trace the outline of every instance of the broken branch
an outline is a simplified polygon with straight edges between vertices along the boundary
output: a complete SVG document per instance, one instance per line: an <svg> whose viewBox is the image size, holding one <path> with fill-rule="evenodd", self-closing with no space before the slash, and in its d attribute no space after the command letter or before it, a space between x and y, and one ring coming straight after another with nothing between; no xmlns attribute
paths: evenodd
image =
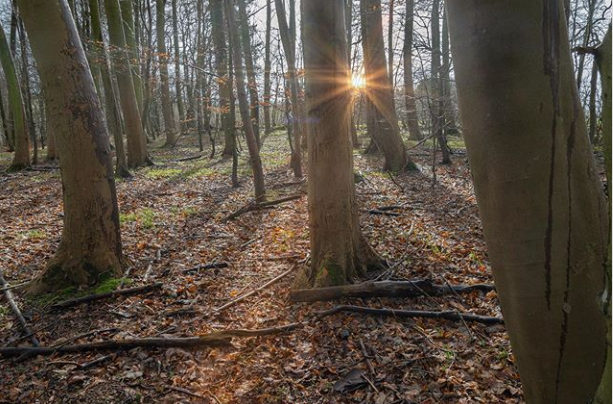
<svg viewBox="0 0 613 404"><path fill-rule="evenodd" d="M67 300L52 305L51 309L61 309L99 300L119 296L125 296L149 292L153 290L161 288L164 284L160 283L156 283L154 284L131 288L112 291L107 293L95 294Z"/></svg>
<svg viewBox="0 0 613 404"><path fill-rule="evenodd" d="M138 338L104 341L73 345L54 347L14 347L0 348L0 354L4 357L13 357L20 356L24 357L43 356L51 355L57 353L61 354L108 350L127 350L140 347L143 348L190 348L199 349L208 347L225 346L229 346L233 337L243 337L248 338L275 334L293 330L302 326L302 323L293 323L284 326L252 330L243 330L241 329L220 331L198 336L171 338Z"/></svg>
<svg viewBox="0 0 613 404"><path fill-rule="evenodd" d="M258 202L251 202L232 213L223 219L222 222L226 222L230 220L233 220L243 214L251 211L269 208L276 205L286 202L302 198L304 196L301 194L295 194L297 195L292 195L272 201L256 203Z"/></svg>
<svg viewBox="0 0 613 404"><path fill-rule="evenodd" d="M17 304L14 299L11 289L9 285L3 276L2 272L0 270L0 285L4 290L4 294L15 316L19 322L21 326L23 333L28 336L30 340L35 347L39 346L39 342L35 335L30 329Z"/></svg>
<svg viewBox="0 0 613 404"><path fill-rule="evenodd" d="M317 312L316 315L321 318L341 312L349 312L382 316L389 316L407 318L429 318L444 319L452 321L466 321L477 322L485 324L504 324L504 320L499 317L493 317L448 311L441 312L425 311L402 310L390 309L379 309L366 307L347 305L341 305L325 311Z"/></svg>
<svg viewBox="0 0 613 404"><path fill-rule="evenodd" d="M449 285L445 286L435 285L426 280L418 280L414 281L370 281L357 284L311 289L303 289L291 291L289 297L291 302L310 302L335 300L350 297L367 298L378 297L409 298L427 295L432 296L439 296L451 293L467 293L475 290L484 291L489 291L494 290L494 286L485 284L467 285Z"/></svg>

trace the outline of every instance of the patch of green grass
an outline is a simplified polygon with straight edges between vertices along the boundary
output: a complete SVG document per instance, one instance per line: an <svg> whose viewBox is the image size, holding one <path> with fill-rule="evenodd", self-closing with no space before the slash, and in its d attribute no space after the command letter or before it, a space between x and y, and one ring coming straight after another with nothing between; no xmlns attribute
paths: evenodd
<svg viewBox="0 0 613 404"><path fill-rule="evenodd" d="M466 148L464 140L459 136L449 136L447 139L447 143L450 148L457 149L464 149Z"/></svg>
<svg viewBox="0 0 613 404"><path fill-rule="evenodd" d="M145 228L151 228L155 225L154 221L156 217L156 213L150 208L144 208L138 211L126 213L120 213L120 223L122 224L126 223L137 222L141 224Z"/></svg>
<svg viewBox="0 0 613 404"><path fill-rule="evenodd" d="M30 240L41 239L45 237L45 232L39 229L33 229L23 234L25 238L30 239Z"/></svg>

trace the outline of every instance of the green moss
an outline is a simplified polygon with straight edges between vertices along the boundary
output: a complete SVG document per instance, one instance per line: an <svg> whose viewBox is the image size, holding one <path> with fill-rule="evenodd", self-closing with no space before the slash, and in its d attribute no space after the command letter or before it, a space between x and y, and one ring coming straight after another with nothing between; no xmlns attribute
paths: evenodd
<svg viewBox="0 0 613 404"><path fill-rule="evenodd" d="M36 297L32 301L32 303L45 307L52 305L65 300L95 294L102 294L111 292L116 289L121 285L127 286L133 283L132 279L126 278L115 278L107 277L94 287L82 290L78 290L74 287L68 287L53 293L46 294Z"/></svg>
<svg viewBox="0 0 613 404"><path fill-rule="evenodd" d="M26 238L32 240L41 239L45 237L45 235L44 231L38 229L34 229L27 232L23 233L24 238Z"/></svg>

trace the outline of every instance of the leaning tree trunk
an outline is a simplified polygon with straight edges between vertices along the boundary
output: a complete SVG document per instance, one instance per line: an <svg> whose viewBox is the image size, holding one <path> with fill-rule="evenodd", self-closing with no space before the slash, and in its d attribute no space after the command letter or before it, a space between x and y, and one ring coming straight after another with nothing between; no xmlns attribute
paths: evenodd
<svg viewBox="0 0 613 404"><path fill-rule="evenodd" d="M16 171L21 170L30 166L30 142L23 101L21 90L10 48L2 26L0 24L0 63L4 72L8 90L8 102L13 122L12 126L14 135L13 141L14 153L13 160L8 171Z"/></svg>
<svg viewBox="0 0 613 404"><path fill-rule="evenodd" d="M364 275L369 268L380 265L380 261L364 238L359 227L353 170L352 147L350 132L351 94L345 25L345 0L310 0L304 4L304 10L306 89L309 169L308 174L309 221L311 246L311 266L307 269L306 280L309 286L319 287L344 284Z"/></svg>
<svg viewBox="0 0 613 404"><path fill-rule="evenodd" d="M236 14L234 8L233 0L227 0L225 5L229 36L230 45L234 62L234 68L239 106L240 113L249 153L253 173L255 193L255 201L260 202L265 199L265 192L264 175L259 150L250 115L249 104L245 88L245 80L241 54L242 50L240 35L237 30L236 21Z"/></svg>
<svg viewBox="0 0 613 404"><path fill-rule="evenodd" d="M385 155L384 169L395 171L416 169L415 165L408 157L401 138L397 115L393 104L392 91L387 73L386 59L384 51L381 12L381 0L360 0L360 11L362 22L362 41L364 56L364 68L366 79L366 85L365 92L370 101L369 115L371 132L369 133L376 145Z"/></svg>
<svg viewBox="0 0 613 404"><path fill-rule="evenodd" d="M48 110L48 121L54 131L61 160L60 164L63 189L64 217L64 226L59 249L42 274L28 286L28 291L33 294L62 289L69 285L77 287L94 284L105 277L120 274L122 257L118 209L109 142L100 104L82 46L66 0L19 0L20 9L30 40L33 53L37 63Z"/></svg>
<svg viewBox="0 0 613 404"><path fill-rule="evenodd" d="M231 83L228 76L228 54L227 41L225 35L224 21L223 0L210 0L211 18L211 27L214 51L215 55L215 67L218 78L216 80L218 84L219 100L219 108L221 116L221 122L224 133L225 146L222 154L225 156L233 156L236 151L236 139L234 133L234 124L230 112Z"/></svg>
<svg viewBox="0 0 613 404"><path fill-rule="evenodd" d="M462 122L476 194L500 301L528 403L587 403L593 401L604 369L607 351L607 324L603 313L610 308L610 278L606 277L608 230L607 208L590 149L585 122L574 79L563 9L561 1L447 0L449 23Z"/></svg>
<svg viewBox="0 0 613 404"><path fill-rule="evenodd" d="M168 56L165 41L165 0L156 0L156 24L157 46L159 64L162 108L166 138L165 145L171 147L175 145L177 138L170 94L168 72Z"/></svg>
<svg viewBox="0 0 613 404"><path fill-rule="evenodd" d="M275 0L275 4L280 34L288 69L292 117L290 121L293 140L293 145L291 159L291 164L295 177L302 177L301 149L302 115L298 95L298 83L296 67L294 41L295 43L295 23L288 25L282 0Z"/></svg>
<svg viewBox="0 0 613 404"><path fill-rule="evenodd" d="M120 6L118 0L105 0L105 9L108 23L110 43L116 48L115 53L114 64L119 92L119 98L122 109L125 126L127 134L127 148L128 166L132 168L143 166L150 163L147 152L146 140L138 107L134 85L132 79L132 70L129 55L126 49L127 45L124 32Z"/></svg>
<svg viewBox="0 0 613 404"><path fill-rule="evenodd" d="M403 52L404 74L404 88L405 104L407 117L406 117L409 130L409 139L414 140L421 140L423 137L419 127L414 89L413 78L412 56L413 36L414 6L414 0L406 0L405 32Z"/></svg>

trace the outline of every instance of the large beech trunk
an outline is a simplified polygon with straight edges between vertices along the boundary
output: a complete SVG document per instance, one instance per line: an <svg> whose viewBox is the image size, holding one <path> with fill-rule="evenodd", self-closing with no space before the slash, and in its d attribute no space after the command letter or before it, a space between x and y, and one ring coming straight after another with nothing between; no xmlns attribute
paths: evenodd
<svg viewBox="0 0 613 404"><path fill-rule="evenodd" d="M607 208L589 144L583 112L577 93L561 1L447 0L449 23L462 122L475 189L499 297L528 403L570 403L606 402L594 399L604 369L607 351L607 325L604 312L610 310L610 278L606 277L608 233Z"/></svg>
<svg viewBox="0 0 613 404"><path fill-rule="evenodd" d="M370 267L376 266L381 263L363 236L359 226L354 181L351 137L350 133L351 91L347 52L345 24L345 5L343 0L312 0L305 3L304 17L305 41L306 96L308 129L309 180L308 184L309 216L311 251L311 267L306 271L308 285L318 287L345 284L358 277L363 276Z"/></svg>
<svg viewBox="0 0 613 404"><path fill-rule="evenodd" d="M123 115L127 136L127 148L128 166L134 168L146 165L149 161L147 152L146 141L141 118L138 106L134 84L132 80L132 71L129 54L126 49L127 45L123 27L123 21L120 6L118 0L105 0L105 8L109 29L110 44L117 48L115 51L116 55L114 64L119 92L119 99Z"/></svg>
<svg viewBox="0 0 613 404"><path fill-rule="evenodd" d="M240 36L237 32L236 19L236 14L234 8L233 0L228 0L225 6L227 19L229 30L229 37L234 63L234 69L236 80L237 93L241 118L249 151L250 161L253 173L255 193L255 201L260 202L265 199L265 187L263 170L258 147L249 111L249 105L245 88L245 78L242 60L242 49Z"/></svg>
<svg viewBox="0 0 613 404"><path fill-rule="evenodd" d="M13 122L13 126L14 140L13 138L14 153L13 160L8 171L17 171L26 168L30 166L30 140L28 126L26 122L26 117L22 94L14 63L6 36L3 28L0 24L0 62L6 79L8 91L8 103Z"/></svg>
<svg viewBox="0 0 613 404"><path fill-rule="evenodd" d="M387 70L382 29L381 0L360 0L360 10L362 25L362 40L364 56L364 67L366 79L366 87L365 92L371 103L369 110L370 119L369 134L378 147L385 155L384 169L396 171L407 169L411 170L416 168L407 155L400 133L397 115L394 107L392 91Z"/></svg>
<svg viewBox="0 0 613 404"><path fill-rule="evenodd" d="M28 291L34 294L61 289L68 285L81 286L94 284L104 277L120 274L122 257L118 209L109 142L100 104L77 31L66 0L19 0L20 8L40 74L48 114L47 119L55 134L57 147L61 158L60 165L63 188L64 226L59 249L41 276L29 284Z"/></svg>

